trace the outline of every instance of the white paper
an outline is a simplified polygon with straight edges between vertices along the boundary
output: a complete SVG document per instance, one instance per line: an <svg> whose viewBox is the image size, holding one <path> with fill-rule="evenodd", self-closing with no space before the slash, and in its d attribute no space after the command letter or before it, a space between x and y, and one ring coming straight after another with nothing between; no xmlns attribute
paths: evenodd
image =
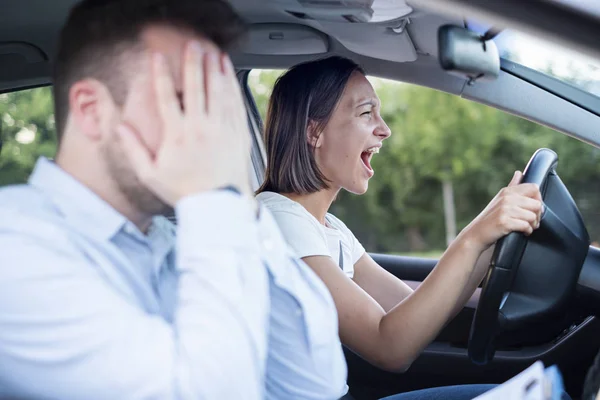
<svg viewBox="0 0 600 400"><path fill-rule="evenodd" d="M505 400L509 399L514 400L546 400L544 393L543 387L545 376L543 363L540 360L527 369L503 384L477 397L472 400Z"/></svg>

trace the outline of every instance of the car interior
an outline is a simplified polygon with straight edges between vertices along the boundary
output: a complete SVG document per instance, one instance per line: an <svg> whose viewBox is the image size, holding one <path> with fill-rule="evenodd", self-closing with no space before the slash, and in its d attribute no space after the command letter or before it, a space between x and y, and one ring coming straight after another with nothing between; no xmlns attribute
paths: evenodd
<svg viewBox="0 0 600 400"><path fill-rule="evenodd" d="M568 84L552 79L508 60L499 59L496 68L474 63L482 69L478 75L457 68L451 73L440 63L440 28L450 25L464 29L468 17L558 41L591 56L600 55L599 34L600 22L591 16L552 0L488 2L461 0L376 0L372 1L326 0L229 0L249 24L248 38L231 53L247 102L248 118L253 136L252 161L254 173L251 177L254 188L258 188L265 170L265 156L261 135L262 122L247 82L252 69L286 69L298 63L333 55L341 55L355 60L372 76L428 87L499 109L546 126L595 146L600 146L600 98L573 90ZM600 249L593 247L576 205L560 177L560 156L546 148L533 155L525 171L525 180L540 184L546 206L542 228L528 239L521 235L511 234L498 243L485 281L460 314L452 320L405 373L386 372L372 366L350 351L345 351L349 369L348 383L354 399L374 399L401 392L436 386L475 383L502 383L540 359L547 365L557 364L564 376L567 391L574 399L580 396L586 372L600 348L600 321L594 316L600 302ZM0 93L51 85L51 66L59 29L75 0L4 0L0 17ZM371 254L376 261L394 275L416 287L436 265L436 259L380 254Z"/></svg>

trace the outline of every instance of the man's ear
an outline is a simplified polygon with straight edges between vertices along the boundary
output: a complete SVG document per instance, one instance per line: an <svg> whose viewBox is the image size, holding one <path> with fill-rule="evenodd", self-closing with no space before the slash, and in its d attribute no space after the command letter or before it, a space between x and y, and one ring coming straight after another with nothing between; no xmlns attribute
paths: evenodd
<svg viewBox="0 0 600 400"><path fill-rule="evenodd" d="M108 102L112 103L112 98L105 85L94 79L85 79L76 82L71 87L69 91L69 102L70 118L73 125L78 132L93 141L101 140L103 133L102 125L103 121L102 114L107 111Z"/></svg>
<svg viewBox="0 0 600 400"><path fill-rule="evenodd" d="M322 132L318 130L318 128L317 123L311 120L308 124L307 129L307 140L310 146L314 148L318 148L321 146L322 142Z"/></svg>

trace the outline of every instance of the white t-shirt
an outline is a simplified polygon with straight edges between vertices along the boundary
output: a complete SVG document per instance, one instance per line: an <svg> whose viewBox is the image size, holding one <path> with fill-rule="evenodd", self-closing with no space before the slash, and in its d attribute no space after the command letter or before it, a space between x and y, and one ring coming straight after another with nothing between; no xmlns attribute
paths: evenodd
<svg viewBox="0 0 600 400"><path fill-rule="evenodd" d="M299 258L311 256L329 256L345 272L348 277L353 278L354 272L354 264L365 254L365 249L343 222L331 214L326 214L326 226L322 224L300 204L286 197L274 192L263 192L256 197L273 215L284 237Z"/></svg>

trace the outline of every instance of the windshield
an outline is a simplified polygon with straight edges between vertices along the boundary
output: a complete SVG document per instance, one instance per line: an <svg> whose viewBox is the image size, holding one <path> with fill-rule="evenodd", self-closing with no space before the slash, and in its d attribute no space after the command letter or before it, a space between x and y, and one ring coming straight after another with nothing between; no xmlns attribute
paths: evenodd
<svg viewBox="0 0 600 400"><path fill-rule="evenodd" d="M504 31L494 39L499 49L501 57L571 84L587 92L600 97L600 62L575 51L563 48L551 43L520 33L509 31Z"/></svg>
<svg viewBox="0 0 600 400"><path fill-rule="evenodd" d="M518 32L504 30L494 40L498 47L501 57L568 83L584 91L600 97L600 60L584 56L580 53L540 39ZM595 16L600 17L600 0L550 0ZM489 27L483 25L473 21L468 21L468 28L483 34Z"/></svg>
<svg viewBox="0 0 600 400"><path fill-rule="evenodd" d="M594 15L600 17L600 3L596 0L551 0L552 2L559 3L583 12L589 14Z"/></svg>

